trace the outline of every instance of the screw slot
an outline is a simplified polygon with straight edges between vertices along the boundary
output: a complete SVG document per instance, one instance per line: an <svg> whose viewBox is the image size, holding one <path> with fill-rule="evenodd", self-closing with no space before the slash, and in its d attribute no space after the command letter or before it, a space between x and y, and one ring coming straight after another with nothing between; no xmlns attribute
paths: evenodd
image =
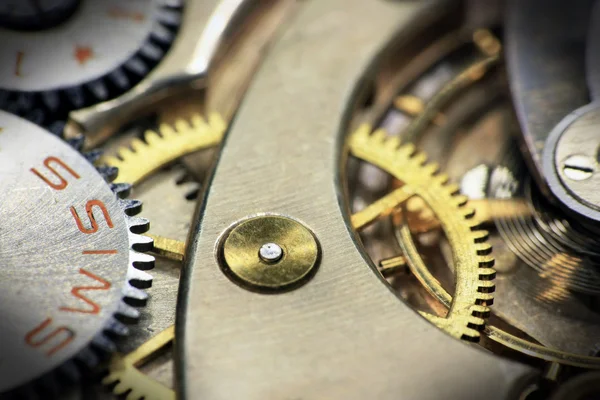
<svg viewBox="0 0 600 400"><path fill-rule="evenodd" d="M585 156L581 155L572 155L567 158L563 163L563 171L566 177L572 180L579 181L585 180L590 178L594 174L596 167L596 162L590 157Z"/></svg>

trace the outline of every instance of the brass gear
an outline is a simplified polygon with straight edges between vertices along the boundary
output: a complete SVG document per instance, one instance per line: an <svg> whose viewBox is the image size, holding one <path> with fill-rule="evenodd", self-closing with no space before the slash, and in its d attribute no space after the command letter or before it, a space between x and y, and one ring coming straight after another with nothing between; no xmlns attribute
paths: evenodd
<svg viewBox="0 0 600 400"><path fill-rule="evenodd" d="M545 362L549 364L556 364L592 370L600 370L600 357L573 353L560 350L540 344L531 340L519 337L498 326L486 324L482 334L490 340L529 358ZM411 197L407 202L407 209L403 216L407 219L411 231L424 232L429 232L440 227L439 221L437 221L435 212L426 207L426 203L419 197ZM412 272L423 285L425 289L447 308L450 308L453 301L452 297L432 275L422 262L417 262L410 266ZM497 211L491 202L493 198L484 200L468 201L471 206L478 204L475 208L479 216L481 211L490 219L490 215ZM527 216L530 212L526 204L518 203L505 203L504 207L511 207L510 214ZM406 230L402 232L404 228L400 225L396 229L396 235L400 246L404 246L406 242L413 240L406 235ZM403 268L407 262L405 253L401 260ZM483 220L480 215L479 220Z"/></svg>
<svg viewBox="0 0 600 400"><path fill-rule="evenodd" d="M152 173L185 155L218 145L221 141L227 126L223 118L217 113L211 113L207 120L199 115L195 115L188 121L183 119L177 120L173 126L162 124L157 132L150 130L146 131L143 140L138 138L133 139L128 146L119 149L116 156L107 155L101 158L102 163L111 166L116 167L120 170L115 182L127 182L134 185L151 175Z"/></svg>
<svg viewBox="0 0 600 400"><path fill-rule="evenodd" d="M349 137L348 144L350 154L381 169L400 181L404 185L392 192L396 194L400 190L405 192L404 196L394 195L396 199L407 199L415 196L422 199L433 211L439 220L452 249L455 280L455 291L447 317L441 317L421 312L424 317L454 337L471 341L478 341L493 300L495 270L493 269L494 259L490 256L491 246L487 241L488 232L478 228L479 224L474 217L474 210L466 206L467 198L458 194L458 186L448 183L448 175L438 173L438 166L433 163L427 163L425 154L416 150L415 146L409 143L401 145L399 138L388 136L384 130L379 129L372 133L369 124L363 124ZM412 241L410 232L400 227L403 239L401 243L406 261L412 267L424 264ZM423 280L436 279L432 276L418 276L422 284L427 285ZM356 220L353 215L353 226Z"/></svg>
<svg viewBox="0 0 600 400"><path fill-rule="evenodd" d="M127 400L136 400L142 398L146 400L168 400L176 398L175 392L171 389L154 380L140 371L138 367L148 361L160 351L172 343L174 336L174 326L171 326L154 336L135 350L127 355L123 355L119 353L114 354L110 361L109 370L109 374L101 381L105 385L112 386L112 393Z"/></svg>

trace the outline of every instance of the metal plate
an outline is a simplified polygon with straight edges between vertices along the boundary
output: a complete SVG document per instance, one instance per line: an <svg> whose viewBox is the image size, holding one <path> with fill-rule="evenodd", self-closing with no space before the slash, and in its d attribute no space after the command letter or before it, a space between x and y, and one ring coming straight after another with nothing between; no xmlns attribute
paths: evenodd
<svg viewBox="0 0 600 400"><path fill-rule="evenodd" d="M227 398L266 399L295 398L402 398L438 399L443 392L446 398L505 398L512 383L532 371L528 368L493 356L450 338L425 321L390 292L365 259L351 233L340 186L341 145L356 98L372 72L376 58L394 38L406 44L446 9L445 3L344 0L308 0L264 62L231 129L191 237L180 294L176 347L178 384L182 398L222 399ZM322 264L312 280L297 290L277 295L260 295L235 286L220 270L214 253L220 236L236 221L264 212L283 214L299 220L314 232L322 247Z"/></svg>
<svg viewBox="0 0 600 400"><path fill-rule="evenodd" d="M0 211L0 248L3 262L0 271L0 304L2 304L0 356L0 392L26 382L48 371L79 353L98 334L108 325L121 301L130 263L129 230L125 216L116 197L103 178L84 157L61 140L33 124L1 111L0 116L0 191L2 197Z"/></svg>

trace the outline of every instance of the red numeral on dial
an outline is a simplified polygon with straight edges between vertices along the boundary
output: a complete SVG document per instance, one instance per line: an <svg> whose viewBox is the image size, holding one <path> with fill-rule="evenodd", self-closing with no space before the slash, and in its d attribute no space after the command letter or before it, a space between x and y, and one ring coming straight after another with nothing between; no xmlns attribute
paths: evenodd
<svg viewBox="0 0 600 400"><path fill-rule="evenodd" d="M44 166L49 170L52 175L59 180L59 183L55 183L50 180L43 175L35 168L31 168L30 170L52 188L56 190L61 190L65 189L68 185L68 181L56 170L56 166L60 166L76 179L78 179L81 177L76 172L57 157L48 157L43 161Z"/></svg>
<svg viewBox="0 0 600 400"><path fill-rule="evenodd" d="M94 302L82 294L80 293L85 290L87 291L94 290L108 290L111 286L111 284L105 280L83 269L80 269L79 272L84 275L102 284L99 286L77 286L73 288L71 292L73 296L81 300L92 307L88 309L86 309L63 307L60 308L61 311L73 312L89 314L98 314L102 308L98 304Z"/></svg>
<svg viewBox="0 0 600 400"><path fill-rule="evenodd" d="M46 356L51 356L69 344L75 338L75 332L68 327L62 326L56 328L44 336L38 339L35 338L44 331L52 322L52 318L48 318L35 328L26 334L25 341L28 345L34 348L40 347L47 343L60 334L63 338L61 341L46 352Z"/></svg>
<svg viewBox="0 0 600 400"><path fill-rule="evenodd" d="M80 217L74 207L70 208L71 213L75 219L78 228L82 233L86 234L90 234L94 233L98 231L99 226L93 214L93 208L97 206L101 210L108 227L113 229L113 224L109 214L103 202L99 200L91 200L87 202L85 209L91 225L91 228L84 227Z"/></svg>

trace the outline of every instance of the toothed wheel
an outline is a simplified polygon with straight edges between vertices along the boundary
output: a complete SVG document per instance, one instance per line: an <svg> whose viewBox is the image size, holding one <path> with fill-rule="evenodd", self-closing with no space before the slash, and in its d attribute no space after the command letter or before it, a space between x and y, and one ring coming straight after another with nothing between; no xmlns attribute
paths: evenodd
<svg viewBox="0 0 600 400"><path fill-rule="evenodd" d="M0 191L3 205L0 211L0 249L2 260L0 286L0 303L3 307L0 322L0 393L5 393L59 369L68 375L77 375L74 360L90 366L98 361L93 349L115 351L115 346L109 336L127 334L128 328L122 323L136 320L140 314L133 306L143 305L148 297L142 289L151 286L151 276L142 271L154 267L154 257L138 252L152 249L152 240L139 234L149 229L147 220L132 216L141 210L141 203L134 200L122 200L117 196L126 194L130 186L122 184L111 185L106 182L116 174L114 168L97 169L91 164L99 154L83 155L63 141L30 122L5 112L0 112Z"/></svg>
<svg viewBox="0 0 600 400"><path fill-rule="evenodd" d="M352 155L369 163L383 170L402 182L403 198L408 199L415 195L429 206L439 221L445 233L452 250L455 275L455 287L450 309L446 317L440 317L422 312L423 316L453 336L470 341L477 341L484 326L486 317L491 313L489 307L493 300L495 270L493 269L494 259L490 256L491 246L486 242L488 233L478 229L478 223L473 217L475 212L466 206L467 198L458 194L458 187L447 183L449 177L438 173L436 164L426 163L426 156L416 150L412 144L400 145L398 138L387 137L383 130L378 130L371 134L370 126L364 125L349 138L349 148ZM412 240L408 226L399 228L399 241L406 259L411 268L423 272L417 276L424 285L428 286L427 281L436 279L429 274Z"/></svg>
<svg viewBox="0 0 600 400"><path fill-rule="evenodd" d="M81 108L116 97L139 83L165 55L174 39L180 22L182 9L181 0L131 0L127 1L61 0L63 8L53 5L49 10L27 7L28 1L19 2L19 7L5 10L0 6L0 54L3 61L0 66L0 108L25 117L39 124L47 124L55 120L65 119L68 111ZM46 2L36 2L43 6Z"/></svg>
<svg viewBox="0 0 600 400"><path fill-rule="evenodd" d="M189 122L185 120L178 120L174 127L164 124L156 131L149 130L145 132L143 139L134 139L129 145L120 148L116 156L104 155L101 161L107 165L113 166L119 169L119 174L115 181L122 182L127 182L135 185L161 168L188 154L218 145L222 139L226 128L226 123L218 113L212 113L207 120L198 115L194 115Z"/></svg>

